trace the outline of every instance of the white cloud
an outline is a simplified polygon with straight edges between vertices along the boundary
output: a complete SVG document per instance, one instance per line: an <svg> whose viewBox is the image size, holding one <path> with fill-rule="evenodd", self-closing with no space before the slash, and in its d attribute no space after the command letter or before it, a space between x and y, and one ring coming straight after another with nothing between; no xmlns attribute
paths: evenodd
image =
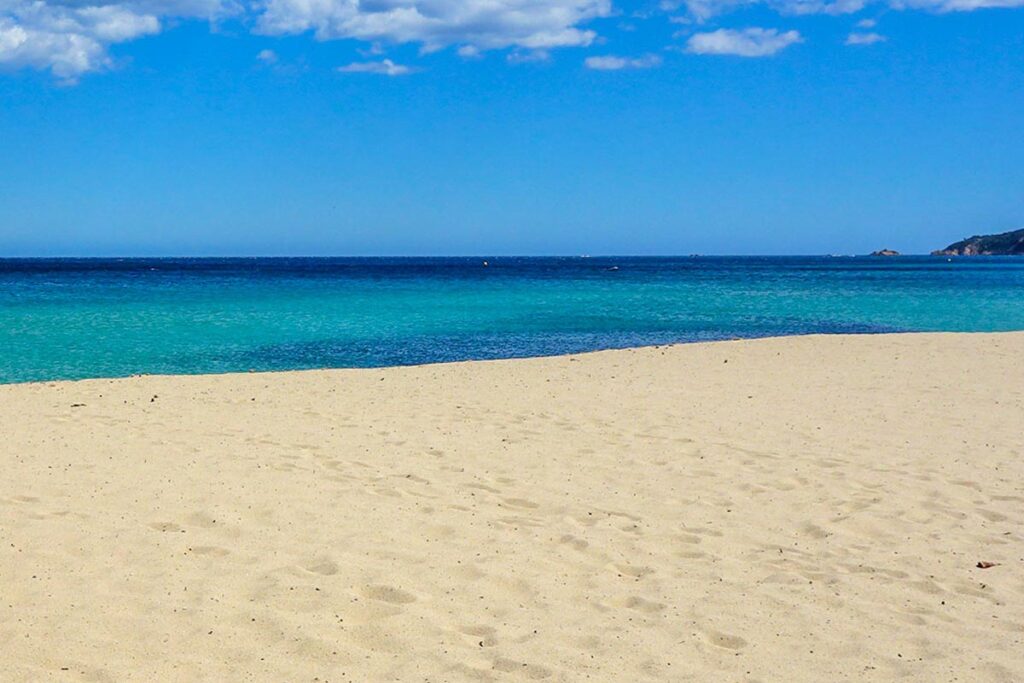
<svg viewBox="0 0 1024 683"><path fill-rule="evenodd" d="M851 14L859 11L866 6L868 0L770 0L768 5L783 15L806 15L819 14L836 15Z"/></svg>
<svg viewBox="0 0 1024 683"><path fill-rule="evenodd" d="M970 11L988 8L1009 8L1024 7L1024 0L663 0L660 5L664 11L673 11L684 5L688 11L688 19L696 23L703 23L715 17L745 6L762 5L782 15L807 15L818 14L841 15L855 13L872 4L883 4L897 10L922 10L936 12ZM872 28L875 24L875 20L867 19L859 23L860 28Z"/></svg>
<svg viewBox="0 0 1024 683"><path fill-rule="evenodd" d="M510 52L507 56L507 61L511 64L519 64L545 62L550 59L550 53L546 50L541 49L535 50L519 50L517 49Z"/></svg>
<svg viewBox="0 0 1024 683"><path fill-rule="evenodd" d="M542 55L554 47L591 45L597 34L584 25L590 20L612 15L612 0L0 0L0 67L50 69L57 77L71 82L84 73L112 67L109 46L161 32L167 20L177 18L213 18L237 13L250 15L258 32L277 35L312 31L319 40L352 38L370 43L419 43L425 53L455 44L466 57L482 51L512 47L521 53Z"/></svg>
<svg viewBox="0 0 1024 683"><path fill-rule="evenodd" d="M846 45L857 46L869 45L886 41L886 37L874 32L869 32L867 33L850 33L845 42Z"/></svg>
<svg viewBox="0 0 1024 683"><path fill-rule="evenodd" d="M393 77L412 73L416 70L411 67L395 63L389 59L384 59L380 61L361 62L353 63L338 68L337 70L342 73L367 73L384 75Z"/></svg>
<svg viewBox="0 0 1024 683"><path fill-rule="evenodd" d="M580 27L588 20L611 15L611 0L361 0L266 0L258 22L259 30L267 34L291 34L313 31L320 40L349 38L396 43L420 43L427 52L451 45L471 46L479 50L513 47L532 49L590 45L596 37L594 31Z"/></svg>
<svg viewBox="0 0 1024 683"><path fill-rule="evenodd" d="M605 56L592 56L585 59L584 63L587 68L594 70L608 70L641 69L653 68L661 64L661 58L656 55L645 55L641 57L632 58L610 55Z"/></svg>
<svg viewBox="0 0 1024 683"><path fill-rule="evenodd" d="M686 0L679 5L685 4L689 16L685 18L677 17L672 19L677 23L685 23L686 18L696 23L703 23L713 18L745 6L762 4L783 15L799 15L822 14L838 15L854 13L863 9L869 0Z"/></svg>
<svg viewBox="0 0 1024 683"><path fill-rule="evenodd" d="M108 46L161 32L163 19L179 17L202 17L211 19L233 11L234 7L223 0L96 0L92 2L72 0L0 0L0 67L48 69L62 81L72 82L85 72L111 68L112 60L108 52Z"/></svg>
<svg viewBox="0 0 1024 683"><path fill-rule="evenodd" d="M361 48L357 50L359 53L365 57L372 56L379 56L385 54L384 46L377 42L373 42L366 48Z"/></svg>
<svg viewBox="0 0 1024 683"><path fill-rule="evenodd" d="M793 44L802 42L802 37L797 31L793 30L782 33L775 29L767 29L754 27L739 30L729 29L720 29L715 31L695 34L688 39L685 51L696 54L731 55L746 57L763 57L772 55Z"/></svg>
<svg viewBox="0 0 1024 683"><path fill-rule="evenodd" d="M263 49L257 55L257 59L265 64L271 65L276 63L279 61L279 57L275 51L268 49Z"/></svg>
<svg viewBox="0 0 1024 683"><path fill-rule="evenodd" d="M690 16L695 23L703 23L718 15L731 11L745 5L755 4L756 0L687 0L685 4ZM673 18L674 23L685 23L685 19L681 17Z"/></svg>
<svg viewBox="0 0 1024 683"><path fill-rule="evenodd" d="M349 66L386 73L412 68L381 61L386 45L416 43L424 53L451 46L467 59L489 50L508 49L509 63L546 60L553 48L596 45L602 43L590 22L602 18L614 18L620 28L608 30L628 31L649 15L648 11L628 13L624 0L589 0L0 0L0 70L27 68L49 70L61 81L72 82L85 73L114 67L110 46L160 33L177 19L215 19L237 15L256 33L275 35L311 33L319 40L348 39L359 41L366 61ZM682 16L668 16L670 22L697 27L729 11L756 5L783 15L848 14L876 4L900 10L920 10L939 13L995 8L1024 7L1024 0L658 0L647 7L670 13L685 8ZM698 32L687 39L685 50L696 53L767 56L803 39L799 33L752 28ZM631 58L605 55L587 57L586 66L596 69L645 68L658 65L657 56ZM875 44L885 38L873 32L875 20L863 19L846 40L849 45ZM273 51L267 49L258 59L271 65Z"/></svg>
<svg viewBox="0 0 1024 683"><path fill-rule="evenodd" d="M1011 8L1024 7L1024 0L893 0L891 6L895 9L918 9L939 12L964 12L992 8Z"/></svg>

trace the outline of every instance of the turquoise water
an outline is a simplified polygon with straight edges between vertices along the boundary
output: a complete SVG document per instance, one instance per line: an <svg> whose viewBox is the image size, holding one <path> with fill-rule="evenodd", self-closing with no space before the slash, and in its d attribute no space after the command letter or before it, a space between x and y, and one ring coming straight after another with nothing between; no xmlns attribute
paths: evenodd
<svg viewBox="0 0 1024 683"><path fill-rule="evenodd" d="M141 373L195 373L328 367L363 367L470 359L530 356L659 343L813 333L869 333L895 331L983 331L1024 330L1024 259L1004 258L720 258L489 258L486 268L481 259L195 259L43 260L0 259L0 382L119 376Z"/></svg>

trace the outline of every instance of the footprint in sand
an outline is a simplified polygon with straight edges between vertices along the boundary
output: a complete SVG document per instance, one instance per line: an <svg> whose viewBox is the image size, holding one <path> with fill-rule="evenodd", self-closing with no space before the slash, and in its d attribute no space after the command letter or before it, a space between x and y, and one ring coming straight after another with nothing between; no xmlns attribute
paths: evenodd
<svg viewBox="0 0 1024 683"><path fill-rule="evenodd" d="M544 521L518 516L508 516L497 519L496 522L505 526L514 528L525 527L539 527L544 525Z"/></svg>
<svg viewBox="0 0 1024 683"><path fill-rule="evenodd" d="M397 588L383 585L373 585L365 587L361 593L368 598L385 602L392 604L407 604L415 602L417 598L412 594Z"/></svg>
<svg viewBox="0 0 1024 683"><path fill-rule="evenodd" d="M504 498L503 503L508 506L526 509L535 509L539 507L538 504L528 500L519 498Z"/></svg>
<svg viewBox="0 0 1024 683"><path fill-rule="evenodd" d="M321 575L328 576L336 574L340 568L335 562L328 558L317 558L302 566L302 568L309 572Z"/></svg>
<svg viewBox="0 0 1024 683"><path fill-rule="evenodd" d="M747 642L741 637L709 629L702 631L706 640L713 645L724 649L737 650L741 649L747 645Z"/></svg>
<svg viewBox="0 0 1024 683"><path fill-rule="evenodd" d="M1001 522L1005 521L1009 518L1001 513L980 508L977 511L980 516L991 522Z"/></svg>
<svg viewBox="0 0 1024 683"><path fill-rule="evenodd" d="M585 550L590 545L587 541L569 534L567 534L562 536L558 541L562 544L567 544L576 550L581 551Z"/></svg>
<svg viewBox="0 0 1024 683"><path fill-rule="evenodd" d="M498 489L487 485L473 482L475 483L466 483L464 487L480 490L486 491L492 493L498 493L502 492Z"/></svg>
<svg viewBox="0 0 1024 683"><path fill-rule="evenodd" d="M647 600L638 596L631 596L619 602L621 606L649 614L655 614L666 609L666 605L660 603Z"/></svg>
<svg viewBox="0 0 1024 683"><path fill-rule="evenodd" d="M529 664L503 658L497 658L493 664L493 668L498 671L505 673L518 673L523 675L532 680L539 680L550 677L552 674L551 670L539 665Z"/></svg>
<svg viewBox="0 0 1024 683"><path fill-rule="evenodd" d="M199 511L189 515L186 519L187 525L203 528L213 528L216 524L216 518L205 512Z"/></svg>
<svg viewBox="0 0 1024 683"><path fill-rule="evenodd" d="M183 532L184 530L177 524L169 522L155 522L148 525L151 529L162 532Z"/></svg>
<svg viewBox="0 0 1024 683"><path fill-rule="evenodd" d="M824 539L831 535L830 532L815 524L810 522L806 522L801 527L801 531L812 538L817 539Z"/></svg>
<svg viewBox="0 0 1024 683"><path fill-rule="evenodd" d="M641 567L624 564L610 564L606 567L613 572L621 576L640 579L654 571L648 567Z"/></svg>
<svg viewBox="0 0 1024 683"><path fill-rule="evenodd" d="M496 632L494 628L487 626L481 625L479 626L465 626L458 629L461 633L467 636L480 647L494 647L497 643Z"/></svg>

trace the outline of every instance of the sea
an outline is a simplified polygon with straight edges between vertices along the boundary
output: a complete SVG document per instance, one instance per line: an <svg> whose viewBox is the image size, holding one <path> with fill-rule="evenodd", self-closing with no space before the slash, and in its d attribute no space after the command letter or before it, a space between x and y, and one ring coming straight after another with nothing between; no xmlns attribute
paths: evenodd
<svg viewBox="0 0 1024 683"><path fill-rule="evenodd" d="M522 258L485 256L472 258L234 258L0 259L0 383L126 376L137 374L181 374L386 366L553 355L624 347L787 335L949 331L970 332L1024 330L1024 257L580 257Z"/></svg>

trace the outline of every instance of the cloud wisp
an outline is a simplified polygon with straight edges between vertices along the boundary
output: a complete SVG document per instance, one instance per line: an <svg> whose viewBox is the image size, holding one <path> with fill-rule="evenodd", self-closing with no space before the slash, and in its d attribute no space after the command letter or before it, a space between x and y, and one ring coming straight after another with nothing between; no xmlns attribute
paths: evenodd
<svg viewBox="0 0 1024 683"><path fill-rule="evenodd" d="M783 16L818 15L849 15L860 11L871 5L881 5L896 10L918 10L939 13L962 12L993 8L1015 8L1024 7L1024 0L662 0L661 7L669 12L685 8L686 14L683 18L693 23L702 23L744 7L763 6Z"/></svg>
<svg viewBox="0 0 1024 683"><path fill-rule="evenodd" d="M653 68L660 65L663 61L659 55L650 54L639 57L625 57L612 55L596 56L587 57L584 61L584 65L589 69L594 70L611 71L633 69L646 69Z"/></svg>
<svg viewBox="0 0 1024 683"><path fill-rule="evenodd" d="M853 46L864 46L886 41L886 37L875 32L859 33L855 32L849 34L845 42L846 45Z"/></svg>
<svg viewBox="0 0 1024 683"><path fill-rule="evenodd" d="M795 30L783 32L773 29L752 27L743 29L719 29L715 31L693 34L687 41L685 49L688 53L707 55L728 55L752 58L771 56L788 47L803 41L802 36Z"/></svg>
<svg viewBox="0 0 1024 683"><path fill-rule="evenodd" d="M412 67L396 63L389 59L384 59L379 61L357 62L336 68L339 73L361 73L382 75L391 77L405 75L413 73L417 70Z"/></svg>
<svg viewBox="0 0 1024 683"><path fill-rule="evenodd" d="M1024 7L1024 0L892 0L890 4L894 9L907 10L919 10L932 11L940 13L959 12L968 12L983 9L1007 9Z"/></svg>

